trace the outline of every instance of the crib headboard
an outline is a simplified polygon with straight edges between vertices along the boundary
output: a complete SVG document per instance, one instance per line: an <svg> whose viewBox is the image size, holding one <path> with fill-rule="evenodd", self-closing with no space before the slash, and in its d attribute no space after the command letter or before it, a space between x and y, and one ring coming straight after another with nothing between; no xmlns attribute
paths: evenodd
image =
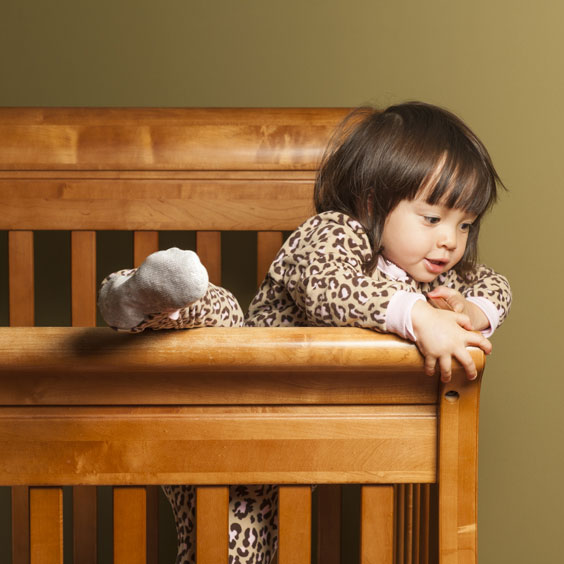
<svg viewBox="0 0 564 564"><path fill-rule="evenodd" d="M313 213L312 194L316 170L333 129L349 113L347 109L170 109L0 108L0 230L8 231L10 328L0 328L0 441L4 454L0 463L0 485L13 485L12 514L14 537L13 564L28 563L30 553L54 554L53 563L62 545L56 518L63 513L57 485L71 485L82 511L75 513L75 562L95 563L95 493L87 485L114 484L114 562L156 562L154 541L144 520L134 524L123 518L134 505L144 512L155 500L147 492L125 487L193 479L208 486L255 481L285 484L280 498L281 548L280 564L308 561L309 541L303 537L311 495L308 487L290 487L294 484L363 483L362 561L429 563L432 532L430 484L438 485L440 563L476 561L477 414L480 379L469 384L458 366L449 386L424 375L418 349L398 338L353 328L231 328L129 336L96 327L96 231L123 230L134 231L133 265L158 248L158 232L173 230L197 231L196 248L214 283L221 283L221 231L257 231L257 283L262 279L284 236ZM72 328L34 328L34 232L38 230L71 230L71 272ZM197 540L210 562L221 562L226 554L221 529L213 525ZM167 456L161 444L166 436L177 453L192 447L212 462L198 466L187 458L181 468ZM332 541L318 549L319 560L327 564L338 562L335 527L321 536ZM257 453L251 459L240 452L232 428L241 429ZM54 543L34 535L34 526L46 527L55 518ZM226 489L201 488L202 501L210 496L216 508ZM484 355L472 352L481 374Z"/></svg>
<svg viewBox="0 0 564 564"><path fill-rule="evenodd" d="M312 181L327 140L335 126L347 114L347 109L0 109L0 230L10 230L10 325L33 325L33 230L72 230L72 325L94 325L95 315L95 230L134 230L135 265L158 247L157 232L164 230L197 230L197 249L214 283L221 283L220 231L247 230L258 231L257 279L261 280L282 240L281 231L294 229L312 213Z"/></svg>

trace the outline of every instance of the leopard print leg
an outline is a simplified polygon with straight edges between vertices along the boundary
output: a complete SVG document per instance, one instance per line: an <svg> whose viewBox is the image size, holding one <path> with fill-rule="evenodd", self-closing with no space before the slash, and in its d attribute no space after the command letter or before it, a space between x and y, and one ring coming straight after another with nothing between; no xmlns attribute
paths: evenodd
<svg viewBox="0 0 564 564"><path fill-rule="evenodd" d="M278 487L270 485L260 486L231 486L229 498L229 564L270 564L276 551L278 539L277 511L278 497ZM195 519L196 497L195 486L162 486L171 505L175 519L178 541L178 550L176 564L196 564L195 547Z"/></svg>
<svg viewBox="0 0 564 564"><path fill-rule="evenodd" d="M273 485L263 485L259 486L230 486L229 526L229 564L270 564L276 551L278 540L277 508L278 504L278 487Z"/></svg>
<svg viewBox="0 0 564 564"><path fill-rule="evenodd" d="M171 505L173 511L176 527L178 548L176 564L195 564L196 560L195 553L196 549L195 538L195 520L196 494L194 486L182 485L178 486L162 486L165 493Z"/></svg>

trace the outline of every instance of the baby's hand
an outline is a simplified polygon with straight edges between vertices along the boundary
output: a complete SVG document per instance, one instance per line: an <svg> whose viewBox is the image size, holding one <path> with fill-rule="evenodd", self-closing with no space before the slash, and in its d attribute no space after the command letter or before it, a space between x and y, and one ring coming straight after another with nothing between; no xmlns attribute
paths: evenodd
<svg viewBox="0 0 564 564"><path fill-rule="evenodd" d="M412 323L417 345L425 360L425 373L433 376L438 361L442 381L446 382L450 381L452 373L452 358L458 359L467 374L468 379L473 380L477 377L477 369L467 347L474 346L481 348L487 355L491 352L492 346L490 342L480 334L473 332L470 320L466 314L434 308L424 301L418 301L412 308Z"/></svg>
<svg viewBox="0 0 564 564"><path fill-rule="evenodd" d="M472 330L479 331L487 329L490 325L489 320L481 309L473 303L468 301L461 293L451 288L444 286L439 286L427 294L431 305L437 308L450 310L457 313L462 313L468 316Z"/></svg>

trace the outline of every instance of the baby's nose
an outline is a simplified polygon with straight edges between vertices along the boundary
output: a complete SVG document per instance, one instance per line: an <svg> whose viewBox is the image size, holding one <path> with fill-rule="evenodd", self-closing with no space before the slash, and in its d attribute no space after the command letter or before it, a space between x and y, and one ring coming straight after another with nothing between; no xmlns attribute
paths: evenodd
<svg viewBox="0 0 564 564"><path fill-rule="evenodd" d="M438 241L438 246L450 249L455 248L456 246L457 239L455 230L445 226L446 227L441 230Z"/></svg>

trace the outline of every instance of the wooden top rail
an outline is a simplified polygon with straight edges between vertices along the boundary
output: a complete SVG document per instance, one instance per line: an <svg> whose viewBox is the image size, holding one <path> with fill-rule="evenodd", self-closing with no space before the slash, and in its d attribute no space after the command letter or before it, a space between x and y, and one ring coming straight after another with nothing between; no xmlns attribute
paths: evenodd
<svg viewBox="0 0 564 564"><path fill-rule="evenodd" d="M334 127L350 111L342 108L268 109L221 108L205 109L63 108L0 108L0 170L11 171L66 170L78 171L131 170L231 170L316 170L323 150Z"/></svg>
<svg viewBox="0 0 564 564"><path fill-rule="evenodd" d="M211 328L130 335L103 328L15 328L0 328L0 405L27 404L206 403L389 403L437 403L438 381L423 374L423 361L415 346L396 337L353 328ZM472 353L480 372L484 366L483 353L475 348Z"/></svg>
<svg viewBox="0 0 564 564"><path fill-rule="evenodd" d="M294 328L206 328L183 331L164 331L133 335L102 328L19 328L0 328L0 373L15 373L32 369L41 372L63 371L76 373L112 371L118 369L125 372L168 372L202 370L238 372L243 371L266 371L271 372L297 370L304 372L323 371L358 371L408 373L422 372L423 360L415 346L392 335L374 333L367 330L352 328ZM481 369L483 354L476 348L473 356Z"/></svg>

